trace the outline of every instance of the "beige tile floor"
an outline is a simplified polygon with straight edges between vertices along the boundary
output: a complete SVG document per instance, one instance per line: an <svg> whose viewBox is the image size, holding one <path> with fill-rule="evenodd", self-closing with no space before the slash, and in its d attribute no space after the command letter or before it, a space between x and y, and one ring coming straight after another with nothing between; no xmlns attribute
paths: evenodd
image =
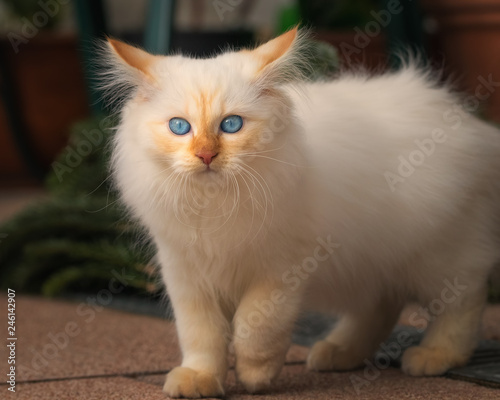
<svg viewBox="0 0 500 400"><path fill-rule="evenodd" d="M17 382L15 394L8 392L5 379L0 380L0 398L31 399L83 399L166 399L161 390L166 372L179 363L180 357L175 329L172 323L161 319L115 311L87 304L55 301L35 297L17 296L16 331L18 338L16 349ZM500 389L487 388L471 383L442 378L411 378L392 368L380 371L380 375L356 392L352 382L352 372L340 373L314 373L306 371L304 364L307 348L292 346L286 364L275 386L269 393L249 396L236 381L234 371L230 371L227 382L228 390L227 399L459 399L500 399ZM10 217L28 204L46 196L41 189L0 191L0 221ZM482 333L485 338L500 340L500 305L488 307L485 313ZM0 346L0 375L5 378L7 371L7 346ZM5 293L0 293L0 310L7 310ZM4 317L0 317L0 330L7 333L6 312ZM412 313L409 308L402 316L400 323L408 323L407 317ZM363 376L361 370L357 376Z"/></svg>
<svg viewBox="0 0 500 400"><path fill-rule="evenodd" d="M0 398L49 400L56 399L166 399L161 390L166 372L179 363L180 358L174 325L169 321L90 306L86 303L75 303L56 301L34 297L18 296L16 304L16 331L19 337L16 348L17 383L15 396L9 393L4 378L0 383ZM273 389L262 395L248 395L235 380L234 371L230 371L227 381L227 399L442 399L500 399L500 390L440 377L428 378L411 378L392 368L384 370L357 393L351 380L354 372L336 373L315 373L306 371L304 362L308 349L294 345L288 355L287 362ZM500 305L488 309L484 323L498 335L500 331ZM7 365L7 349L3 345L0 349L0 375L5 377ZM0 309L6 310L6 297L3 292L0 296ZM6 318L1 318L0 330L6 332ZM358 376L363 376L361 371L357 371Z"/></svg>

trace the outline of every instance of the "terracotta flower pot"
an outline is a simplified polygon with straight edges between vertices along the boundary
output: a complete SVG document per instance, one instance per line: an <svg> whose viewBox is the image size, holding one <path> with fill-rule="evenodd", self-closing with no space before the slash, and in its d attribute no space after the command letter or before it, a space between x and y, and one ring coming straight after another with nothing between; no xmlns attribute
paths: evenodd
<svg viewBox="0 0 500 400"><path fill-rule="evenodd" d="M448 71L454 73L454 77L462 84L462 88L480 100L480 106L479 111L489 118L500 123L500 0L422 0L421 4L425 12L437 22L437 33L439 46L445 57L444 61ZM481 84L484 89L477 89Z"/></svg>
<svg viewBox="0 0 500 400"><path fill-rule="evenodd" d="M12 80L20 103L18 107L25 124L29 143L43 169L48 170L52 161L66 144L70 126L75 122L89 115L88 101L78 47L78 41L76 36L42 32L21 47L17 55L7 37L0 37L0 61L7 64L13 73ZM0 102L0 180L5 182L26 179L28 174L25 163L21 158L13 140L13 135L7 122L4 105Z"/></svg>

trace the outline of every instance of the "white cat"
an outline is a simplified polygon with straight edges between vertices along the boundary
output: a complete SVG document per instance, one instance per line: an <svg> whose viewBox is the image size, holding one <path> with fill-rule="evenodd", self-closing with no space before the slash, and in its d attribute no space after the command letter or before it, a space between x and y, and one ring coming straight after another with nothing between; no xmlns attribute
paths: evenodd
<svg viewBox="0 0 500 400"><path fill-rule="evenodd" d="M114 177L126 204L148 229L155 242L165 284L173 306L183 357L182 365L169 372L163 391L175 398L223 395L229 341L234 341L237 377L251 393L268 388L281 370L295 319L304 307L338 314L342 317L333 332L312 347L306 366L314 370L344 370L359 366L389 334L405 304L413 300L430 307L438 300L442 306L421 344L408 350L403 357L403 370L410 375L438 375L467 361L475 346L489 271L500 256L500 131L464 111L460 98L436 83L429 74L409 65L400 71L372 77L362 74L345 74L330 82L296 83L308 61L303 36L295 29L255 49L226 53L211 59L195 59L179 56L155 56L115 40L109 40L106 90L113 92L131 89L116 136L113 165Z"/></svg>

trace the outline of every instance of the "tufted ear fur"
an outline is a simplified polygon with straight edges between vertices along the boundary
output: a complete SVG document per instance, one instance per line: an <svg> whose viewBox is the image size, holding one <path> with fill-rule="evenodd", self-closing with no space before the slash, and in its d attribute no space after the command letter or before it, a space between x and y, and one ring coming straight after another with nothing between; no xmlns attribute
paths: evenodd
<svg viewBox="0 0 500 400"><path fill-rule="evenodd" d="M118 40L108 38L108 44L111 50L125 63L130 67L140 72L146 76L150 75L150 68L157 56L152 55L145 51L141 49L127 44Z"/></svg>
<svg viewBox="0 0 500 400"><path fill-rule="evenodd" d="M100 49L101 56L100 61L101 65L99 69L100 79L100 87L106 100L112 104L122 105L124 100L133 92L137 90L147 97L148 92L154 89L156 82L153 69L156 62L160 57L149 53L144 50L115 39L107 38L107 42L102 42Z"/></svg>
<svg viewBox="0 0 500 400"><path fill-rule="evenodd" d="M271 40L266 43L261 45L252 51L252 55L259 60L260 68L261 69L265 68L270 64L276 61L286 54L292 48L293 44L297 38L298 29L296 27L283 34L278 37Z"/></svg>
<svg viewBox="0 0 500 400"><path fill-rule="evenodd" d="M282 83L293 80L303 76L308 64L304 48L306 35L304 30L299 31L297 26L287 32L259 46L253 50L245 52L252 58L256 68L255 73L258 81L265 81L268 85L270 80L274 83Z"/></svg>

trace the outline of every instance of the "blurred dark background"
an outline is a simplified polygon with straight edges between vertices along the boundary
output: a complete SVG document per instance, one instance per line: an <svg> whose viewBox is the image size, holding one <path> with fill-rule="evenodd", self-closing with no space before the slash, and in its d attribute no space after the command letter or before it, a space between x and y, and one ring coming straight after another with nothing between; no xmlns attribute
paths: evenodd
<svg viewBox="0 0 500 400"><path fill-rule="evenodd" d="M66 145L71 125L99 110L101 104L89 86L91 71L87 66L94 56L91 47L93 40L108 34L159 52L180 50L188 54L203 56L213 54L230 45L245 46L270 37L299 22L311 27L317 32L317 38L336 45L341 58L354 64L361 63L373 68L379 65L386 66L391 51L399 45L413 46L424 51L438 66L442 64L455 78L461 89L473 92L480 76L487 77L490 73L500 81L500 0L423 0L419 1L333 0L184 0L180 1L116 0L0 0L0 86L2 93L0 104L0 187L37 186L49 170L56 156ZM493 93L482 106L483 114L496 121L500 121L500 91ZM398 11L392 13L390 23L385 26L383 9ZM355 46L355 53L350 46L340 47L342 43ZM359 36L361 30L368 38Z"/></svg>
<svg viewBox="0 0 500 400"><path fill-rule="evenodd" d="M131 292L158 293L159 288L155 285L148 251L136 250L136 227L130 226L123 213L116 205L116 195L108 185L106 141L113 122L93 85L96 40L109 35L144 47L154 53L180 52L201 57L213 55L229 47L250 46L268 39L299 23L311 29L314 39L322 44L317 51L317 76L331 77L339 67L344 69L364 67L374 71L397 67L399 59L393 55L406 47L417 51L433 65L445 71L443 79L452 78L458 89L469 95L468 109L495 123L500 119L500 0L177 0L0 0L0 279L3 287L10 285L20 290L53 296L62 293L94 291L109 280L114 269L125 267L134 277ZM486 95L480 101L476 91L479 84ZM491 298L498 298L498 291L491 294Z"/></svg>

